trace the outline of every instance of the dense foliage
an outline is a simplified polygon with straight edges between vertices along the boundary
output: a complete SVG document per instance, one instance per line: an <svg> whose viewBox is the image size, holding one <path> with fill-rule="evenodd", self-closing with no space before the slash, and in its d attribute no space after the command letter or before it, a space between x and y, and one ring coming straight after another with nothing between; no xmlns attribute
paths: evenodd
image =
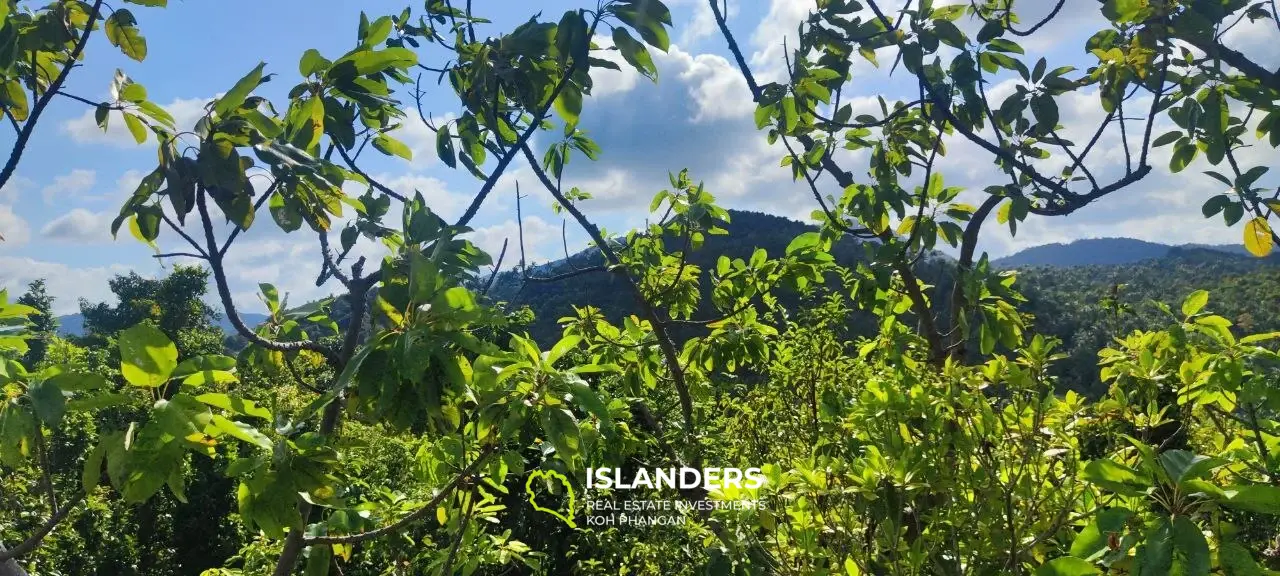
<svg viewBox="0 0 1280 576"><path fill-rule="evenodd" d="M779 82L758 84L715 0L708 4L757 104L756 122L797 179L812 189L820 225L757 245L727 242L734 218L693 175L680 170L653 196L647 228L607 237L589 218L590 192L560 187L571 157L594 160L600 148L577 126L593 72L627 65L655 79L651 49L667 50L672 15L658 0L615 0L502 32L466 7L432 0L389 16L361 18L351 50L343 54L303 53L286 103L253 94L272 74L260 63L209 105L193 131L181 131L127 74L116 74L110 102L94 103L100 126L122 120L139 141L156 136L158 159L111 226L151 245L164 233L203 265L157 280L125 275L111 283L120 303L81 306L89 334L77 343L53 337L39 286L20 304L0 292L0 465L3 469L0 575L21 574L594 574L1260 574L1280 568L1280 369L1274 308L1263 304L1275 284L1211 267L1157 277L1138 266L1076 286L1068 275L1039 289L1085 291L1104 283L1131 284L1079 313L1113 315L1105 338L1054 337L1071 319L1038 312L1018 274L994 268L975 247L988 215L1014 230L1028 214L1062 215L1131 186L1151 172L1150 148L1172 144L1175 173L1203 153L1232 192L1209 199L1203 213L1245 223L1244 246L1258 256L1272 251L1276 205L1260 186L1267 167L1239 165L1240 147L1278 145L1280 77L1220 42L1232 20L1277 20L1272 2L1106 0L1100 7L1110 26L1089 39L1090 69L1023 62L1016 38L1035 34L1003 0L941 6L922 0L889 13L874 1L818 0ZM466 239L472 218L517 156L593 243L594 253L567 270L518 270L518 282L536 284L605 273L630 300L624 314L581 303L556 320L560 333L541 342L529 335L530 314L491 292L498 263ZM19 140L0 178L7 182L48 101L58 95L96 28L135 61L147 55L138 18L122 6L59 0L41 9L0 0L0 99ZM313 234L323 271L316 282L341 290L335 298L292 309L269 283L259 286L270 317L258 327L245 324L228 285L228 255L245 229L274 225L288 233ZM421 198L379 184L359 166L361 152L411 157L394 132L411 108L436 132L439 159L481 182L460 219L446 222ZM1060 138L1056 96L1088 88L1108 115L1098 130L1135 123L1123 177L1101 184L1090 170L1090 149ZM888 53L919 87L920 99L856 118L841 100L853 57L876 61ZM624 490L586 482L590 470L759 468L763 483ZM935 166L950 134L976 145L999 170L976 207ZM589 526L584 500L678 499L677 521L641 526ZM229 354L202 298L207 282L245 345ZM434 123L422 108L423 70L457 103ZM1055 367L1068 361L1078 379L1083 358L1100 383L1090 399L1070 389ZM989 102L983 86L998 72L1023 79L1007 101ZM388 252L379 262L349 256L357 242L379 242ZM1149 293L1159 314L1126 315ZM940 241L958 249L956 260L931 258ZM1146 115L1132 108L1139 91L1152 97ZM1179 128L1153 136L1156 121L1168 119ZM348 210L357 216L339 231L333 223ZM265 176L272 184L256 192L249 176ZM128 0L128 4L163 7L166 0ZM864 177L845 166L867 161Z"/></svg>

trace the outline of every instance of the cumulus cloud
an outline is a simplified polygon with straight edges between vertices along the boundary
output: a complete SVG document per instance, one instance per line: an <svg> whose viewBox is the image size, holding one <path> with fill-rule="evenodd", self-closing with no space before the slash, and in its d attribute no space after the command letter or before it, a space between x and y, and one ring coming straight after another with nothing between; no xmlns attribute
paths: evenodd
<svg viewBox="0 0 1280 576"><path fill-rule="evenodd" d="M41 194L46 204L53 204L57 196L75 197L88 192L92 189L96 181L96 171L81 169L75 169L68 173L55 177L51 184L47 185L41 190Z"/></svg>
<svg viewBox="0 0 1280 576"><path fill-rule="evenodd" d="M36 183L32 180L22 176L14 175L8 180L0 190L0 202L11 204L18 200L21 197L32 191L36 188Z"/></svg>
<svg viewBox="0 0 1280 576"><path fill-rule="evenodd" d="M13 212L12 207L8 205L0 205L0 234L3 238L3 242L0 242L0 250L12 249L26 244L30 238L30 228L25 219Z"/></svg>
<svg viewBox="0 0 1280 576"><path fill-rule="evenodd" d="M115 215L109 212L94 212L81 208L76 208L48 222L40 231L41 236L52 241L76 244L89 244L107 241L111 240L109 232L110 224Z"/></svg>
<svg viewBox="0 0 1280 576"><path fill-rule="evenodd" d="M62 315L78 312L78 301L82 298L92 301L105 301L113 298L107 281L113 276L130 272L131 268L123 265L114 265L87 267L73 267L65 264L24 257L0 256L0 287L8 290L11 297L23 293L30 282L39 279L45 279L48 292L55 299L53 309L55 314Z"/></svg>

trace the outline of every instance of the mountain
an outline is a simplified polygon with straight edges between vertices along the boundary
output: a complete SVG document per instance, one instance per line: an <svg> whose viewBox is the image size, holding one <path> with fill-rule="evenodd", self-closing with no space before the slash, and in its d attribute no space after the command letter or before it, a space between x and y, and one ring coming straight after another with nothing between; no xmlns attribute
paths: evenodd
<svg viewBox="0 0 1280 576"><path fill-rule="evenodd" d="M63 336L82 336L84 332L84 319L81 314L77 313L58 317L58 333ZM267 320L268 316L264 314L241 312L240 316L249 327L255 326ZM220 317L216 324L228 335L235 333L234 327L225 317Z"/></svg>
<svg viewBox="0 0 1280 576"><path fill-rule="evenodd" d="M1229 319L1242 330L1253 333L1280 330L1280 258L1257 259L1237 247L1196 245L1171 246L1120 237L1037 247L998 261L1004 267L1018 267L1017 287L1029 300L1021 307L1032 316L1036 332L1061 339L1068 358L1054 365L1063 389L1073 389L1096 397L1105 390L1098 377L1097 351L1111 344L1112 338L1136 329L1151 329L1166 326L1169 320L1148 303L1155 301L1169 305L1175 312L1188 294L1200 288L1211 292L1208 309ZM555 282L523 282L517 272L500 273L488 296L513 308L528 306L535 316L528 329L537 342L549 347L561 334L558 319L573 315L573 306L595 306L615 324L623 315L636 314L636 304L627 287L613 274L590 273ZM782 253L792 238L813 228L803 223L766 214L730 211L729 236L709 236L703 249L692 254L691 263L707 269L721 253L733 258L747 258L757 246L772 255ZM922 260L918 274L923 282L934 285L933 294L949 294L954 262L940 256ZM600 257L589 250L539 268L535 276L552 276L599 263ZM832 248L836 261L845 266L853 266L865 259L860 243L847 239ZM872 335L875 330L875 319L865 312L855 312L848 328L851 334ZM1119 319L1102 304L1119 284L1118 299L1130 311ZM789 308L806 305L793 295L782 294L780 301ZM709 310L704 281L702 310Z"/></svg>
<svg viewBox="0 0 1280 576"><path fill-rule="evenodd" d="M1096 265L1115 265L1135 263L1166 256L1175 246L1127 238L1079 239L1066 244L1054 243L1028 248L1009 256L995 260L991 263L998 268L1009 268L1033 266L1043 266L1066 267ZM1227 245L1185 244L1181 248L1202 249L1236 255L1248 255L1243 246Z"/></svg>

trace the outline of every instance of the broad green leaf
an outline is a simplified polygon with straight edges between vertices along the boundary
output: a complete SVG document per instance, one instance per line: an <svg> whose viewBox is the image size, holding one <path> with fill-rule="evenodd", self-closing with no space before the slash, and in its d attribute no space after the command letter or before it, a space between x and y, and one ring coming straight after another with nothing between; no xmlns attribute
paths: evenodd
<svg viewBox="0 0 1280 576"><path fill-rule="evenodd" d="M145 60L147 53L147 45L146 40L141 34L137 27L137 21L131 12L126 9L117 9L107 18L105 24L106 34L111 44L119 48L123 54L139 62Z"/></svg>
<svg viewBox="0 0 1280 576"><path fill-rule="evenodd" d="M215 114L224 119L243 104L255 88L263 82L263 71L265 67L265 62L260 62L252 71L240 79L228 92L218 99L214 109Z"/></svg>
<svg viewBox="0 0 1280 576"><path fill-rule="evenodd" d="M87 493L91 492L98 484L101 478L103 463L108 450L109 437L104 437L86 456L81 478L83 490Z"/></svg>
<svg viewBox="0 0 1280 576"><path fill-rule="evenodd" d="M1193 316L1205 307L1209 299L1209 293L1205 290L1196 290L1189 295L1184 300L1181 306L1182 313L1187 317Z"/></svg>
<svg viewBox="0 0 1280 576"><path fill-rule="evenodd" d="M241 415L272 420L272 415L270 411L258 406L254 402L219 393L208 393L195 397L198 401L208 405L230 411Z"/></svg>
<svg viewBox="0 0 1280 576"><path fill-rule="evenodd" d="M385 154L391 156L398 156L406 160L412 160L413 155L411 149L402 142L385 134L380 134L373 140L373 144L376 149Z"/></svg>
<svg viewBox="0 0 1280 576"><path fill-rule="evenodd" d="M546 439L550 442L562 459L569 463L580 452L581 442L580 433L576 423L571 415L565 410L558 408L546 407L541 412L541 422Z"/></svg>
<svg viewBox="0 0 1280 576"><path fill-rule="evenodd" d="M1228 498L1222 504L1233 508L1274 515L1280 515L1280 487L1258 484L1260 485L1236 486L1228 486L1223 489Z"/></svg>
<svg viewBox="0 0 1280 576"><path fill-rule="evenodd" d="M27 394L31 401L32 407L37 417L50 428L56 428L60 422L66 410L66 397L58 386L49 381L43 381L29 388Z"/></svg>
<svg viewBox="0 0 1280 576"><path fill-rule="evenodd" d="M1101 459L1089 462L1084 469L1083 478L1088 481L1120 494L1131 496L1141 496L1150 485L1150 480L1142 475L1138 471L1108 459Z"/></svg>
<svg viewBox="0 0 1280 576"><path fill-rule="evenodd" d="M451 168L456 168L456 156L449 127L446 125L442 125L437 132L436 146L438 157L447 165Z"/></svg>
<svg viewBox="0 0 1280 576"><path fill-rule="evenodd" d="M168 380L176 368L178 355L176 347L163 332L149 325L140 324L121 332L118 338L121 361L121 372L127 382L134 386L152 388L161 386Z"/></svg>
<svg viewBox="0 0 1280 576"><path fill-rule="evenodd" d="M122 115L126 126L137 143L141 144L145 142L147 138L147 129L144 123L136 116L127 112Z"/></svg>
<svg viewBox="0 0 1280 576"><path fill-rule="evenodd" d="M331 67L332 63L323 57L319 51L315 49L308 49L299 60L299 71L302 76L309 77L313 75L322 73Z"/></svg>
<svg viewBox="0 0 1280 576"><path fill-rule="evenodd" d="M1034 574L1037 576L1084 576L1102 573L1093 563L1074 557L1062 557L1053 560L1039 567Z"/></svg>
<svg viewBox="0 0 1280 576"><path fill-rule="evenodd" d="M234 373L228 371L218 370L204 370L188 375L183 379L182 384L189 387L198 387L212 385L222 385L234 383L239 380Z"/></svg>
<svg viewBox="0 0 1280 576"><path fill-rule="evenodd" d="M1183 450L1166 450L1159 455L1159 460L1173 482L1179 483L1185 480L1198 479L1214 468L1221 466L1226 463L1218 459L1196 454Z"/></svg>
<svg viewBox="0 0 1280 576"><path fill-rule="evenodd" d="M1263 571L1253 558L1252 553L1238 542L1230 542L1221 545L1218 550L1219 563L1226 576L1263 576Z"/></svg>
<svg viewBox="0 0 1280 576"><path fill-rule="evenodd" d="M551 350L547 352L544 362L548 365L552 365L567 353L576 348L582 339L579 335L569 335L564 337L553 346Z"/></svg>
<svg viewBox="0 0 1280 576"><path fill-rule="evenodd" d="M644 45L637 41L622 27L618 26L613 29L612 38L615 46L625 60L644 76L656 81L657 75L657 69L651 57Z"/></svg>
<svg viewBox="0 0 1280 576"><path fill-rule="evenodd" d="M131 397L122 393L101 393L91 396L74 398L67 402L67 409L74 412L81 411L90 411L127 404Z"/></svg>
<svg viewBox="0 0 1280 576"><path fill-rule="evenodd" d="M255 428L245 423L230 420L220 415L215 414L212 418L212 423L215 427L231 436L246 442L256 445L261 448L268 450L272 449L272 443L270 439Z"/></svg>
<svg viewBox="0 0 1280 576"><path fill-rule="evenodd" d="M1173 522L1173 559L1169 574L1180 576L1207 576L1210 572L1210 553L1209 546L1201 530L1186 515L1179 515Z"/></svg>
<svg viewBox="0 0 1280 576"><path fill-rule="evenodd" d="M556 110L564 120L568 127L567 130L571 131L573 127L577 125L582 109L582 94L580 90L572 85L566 85L561 91L554 104Z"/></svg>
<svg viewBox="0 0 1280 576"><path fill-rule="evenodd" d="M586 383L579 381L570 382L570 386L573 396L574 402L584 409L587 412L599 418L604 426L608 427L612 427L612 419L607 407L594 390L589 387Z"/></svg>
<svg viewBox="0 0 1280 576"><path fill-rule="evenodd" d="M1083 529L1072 542L1070 550L1071 556L1088 560L1095 560L1103 555L1109 549L1108 544L1110 535L1125 532L1125 522L1131 517L1132 512L1125 508L1113 508L1099 512L1092 522Z"/></svg>

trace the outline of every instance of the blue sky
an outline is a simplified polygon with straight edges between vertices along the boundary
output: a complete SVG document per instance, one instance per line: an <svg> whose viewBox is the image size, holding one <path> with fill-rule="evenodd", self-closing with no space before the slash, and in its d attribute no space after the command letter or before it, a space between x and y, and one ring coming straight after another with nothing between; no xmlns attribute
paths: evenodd
<svg viewBox="0 0 1280 576"><path fill-rule="evenodd" d="M671 0L675 28L671 51L655 55L661 78L654 85L631 71L599 73L594 97L588 99L582 125L605 149L600 161L590 165L580 158L568 166L566 180L596 196L582 206L604 227L617 231L642 223L650 197L666 185L666 172L689 168L725 205L805 219L816 206L777 163L783 152L768 146L751 121L751 100L735 67L729 61L704 0ZM78 298L108 299L107 279L131 269L148 276L165 273L149 249L125 234L113 242L107 228L120 204L155 162L154 139L137 146L117 124L105 134L94 125L91 108L67 99L57 99L44 116L16 174L0 195L0 286L19 293L31 279L46 277L61 314L76 311ZM126 59L99 34L91 43L86 64L72 74L66 91L92 99L103 99L117 67L147 87L151 100L167 108L182 123L198 116L201 106L261 61L280 76L257 92L279 103L298 78L297 60L310 47L332 58L353 45L360 9L374 17L401 11L405 2L313 0L172 0L167 10L131 6L148 41L149 56L143 64ZM1014 236L994 225L984 232L982 247L996 257L1030 245L1078 238L1123 235L1164 242L1238 242L1239 232L1200 217L1199 205L1220 186L1191 170L1174 179L1158 168L1146 181L1065 219L1033 219ZM297 303L326 294L333 288L313 286L318 263L314 235L282 233L262 217L233 249L228 261L239 307L261 310L254 294L258 282L274 282ZM549 210L550 200L523 166L514 165L473 224L475 242L496 254L504 239L516 240L514 192L517 181L528 198L525 205L526 240L532 260L559 258L561 219ZM399 136L416 151L413 162L377 158L366 169L399 191L420 190L438 213L457 216L479 183L467 173L448 169L434 158L432 134L418 122L410 122ZM782 70L781 45L812 5L812 0L730 1L731 24L759 75L766 79ZM1095 0L1069 0L1063 18L1028 46L1028 63L1043 54L1052 64L1088 65L1082 41L1101 26ZM541 9L546 21L581 3L476 0L476 12L494 20L490 33L508 30ZM942 165L948 182L981 190L995 175L987 157L955 141ZM856 106L871 112L875 96L904 97L905 79L862 64L845 94ZM1233 30L1231 42L1280 66L1276 27L1257 25ZM1063 124L1088 132L1101 116L1095 95L1088 93L1061 100ZM1118 138L1104 138L1097 171L1117 170ZM456 110L448 89L433 91L425 106L435 116ZM571 251L586 242L571 222L568 228ZM866 159L854 156L846 164L861 173ZM0 149L12 146L13 133L0 133ZM991 87L993 93L1012 88L1007 81ZM1025 2L1030 18L1041 2ZM180 248L162 236L161 249ZM378 254L374 246L360 246L361 253ZM1256 150L1258 164L1272 151Z"/></svg>

